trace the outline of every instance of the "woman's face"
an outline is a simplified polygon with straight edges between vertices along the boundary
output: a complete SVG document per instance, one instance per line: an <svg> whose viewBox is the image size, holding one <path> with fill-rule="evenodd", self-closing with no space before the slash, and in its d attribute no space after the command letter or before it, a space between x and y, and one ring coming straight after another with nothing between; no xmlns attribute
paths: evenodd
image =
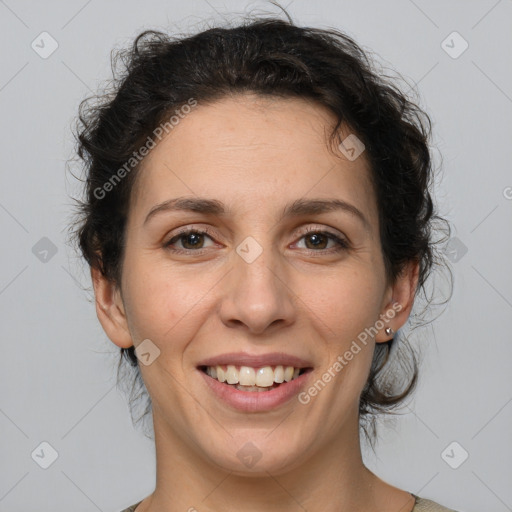
<svg viewBox="0 0 512 512"><path fill-rule="evenodd" d="M237 473L272 471L274 475L340 445L357 431L359 397L369 373L375 342L388 340L384 327L398 328L405 322L409 307L399 313L391 307L395 301L406 303L411 283L398 281L393 287L386 282L380 243L376 201L364 153L354 160L328 150L325 139L335 119L319 105L297 99L271 99L245 94L206 105L199 104L146 156L138 177L127 223L121 289L113 289L113 303L98 313L109 336L118 346L142 345L139 366L152 401L155 431L178 449ZM241 391L206 374L203 367L219 365L228 373L227 378L259 379L262 388L283 377L278 365L309 369L297 378L270 391ZM390 311L395 313L375 337L360 335ZM172 201L178 198L189 201L173 204L190 209L174 208ZM191 235L179 235L184 230L194 231ZM337 200L339 207L328 206Z"/></svg>

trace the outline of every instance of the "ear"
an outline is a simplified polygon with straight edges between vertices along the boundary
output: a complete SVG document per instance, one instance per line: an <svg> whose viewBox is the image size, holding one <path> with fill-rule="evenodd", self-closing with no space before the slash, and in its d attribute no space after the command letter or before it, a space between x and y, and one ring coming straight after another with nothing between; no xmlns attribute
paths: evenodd
<svg viewBox="0 0 512 512"><path fill-rule="evenodd" d="M91 268L91 276L95 293L95 298L96 312L99 320L105 332L111 341L116 345L123 348L129 348L133 343L128 327L125 310L120 291L118 286L103 275L99 269Z"/></svg>
<svg viewBox="0 0 512 512"><path fill-rule="evenodd" d="M414 299L419 276L419 261L415 260L411 260L397 277L394 283L389 286L380 316L380 319L384 325L378 332L375 338L376 343L386 342L393 338L394 334L405 324L408 319L414 303ZM388 335L384 330L388 327L392 328L394 332Z"/></svg>

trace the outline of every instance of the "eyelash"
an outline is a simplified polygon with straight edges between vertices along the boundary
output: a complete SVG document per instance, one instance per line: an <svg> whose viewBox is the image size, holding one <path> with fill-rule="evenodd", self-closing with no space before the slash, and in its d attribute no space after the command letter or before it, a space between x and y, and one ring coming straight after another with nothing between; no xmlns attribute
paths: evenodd
<svg viewBox="0 0 512 512"><path fill-rule="evenodd" d="M208 228L201 229L187 228L180 231L169 240L163 244L164 248L174 253L181 254L192 254L201 255L206 249L175 249L171 248L171 245L186 235L192 234L206 235L213 239L213 235ZM317 234L326 236L330 240L334 241L339 246L333 249L335 250L323 249L319 250L311 249L305 249L312 253L336 253L347 250L350 248L348 241L339 237L333 233L310 227L301 235L301 239L311 234Z"/></svg>

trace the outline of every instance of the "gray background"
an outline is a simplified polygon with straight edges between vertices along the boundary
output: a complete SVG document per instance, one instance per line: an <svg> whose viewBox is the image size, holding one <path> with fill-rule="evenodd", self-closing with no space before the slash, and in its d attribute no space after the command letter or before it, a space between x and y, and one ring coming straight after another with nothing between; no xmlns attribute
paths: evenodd
<svg viewBox="0 0 512 512"><path fill-rule="evenodd" d="M230 12L261 8L279 11L266 2L202 1L111 1L85 0L39 2L0 0L1 67L0 72L1 159L0 218L2 249L0 256L0 326L2 339L0 421L0 511L116 511L145 497L153 490L155 476L153 444L132 426L125 396L115 386L116 347L104 336L88 294L81 289L90 283L86 269L66 243L66 230L72 214L70 195L76 194L78 184L66 170L66 161L74 155L70 130L79 102L110 77L110 49L127 44L144 27L184 32L204 28L203 18L221 19ZM439 320L412 339L423 353L421 380L414 399L397 419L383 422L376 456L366 452L366 463L384 479L397 486L467 512L512 511L512 429L511 342L512 284L511 259L512 181L511 165L512 85L512 1L326 1L287 0L283 3L297 24L340 28L380 56L383 64L399 71L421 95L421 104L433 118L437 161L442 153L443 179L437 185L440 210L455 225L452 257L455 282L453 299ZM58 459L43 470L30 454L45 440L58 452ZM59 43L56 51L44 60L30 45L45 30ZM463 40L446 38L456 30L470 46L455 59L444 50L458 53ZM45 254L45 237L52 241L57 252ZM464 449L470 456L456 469L451 468L463 459Z"/></svg>

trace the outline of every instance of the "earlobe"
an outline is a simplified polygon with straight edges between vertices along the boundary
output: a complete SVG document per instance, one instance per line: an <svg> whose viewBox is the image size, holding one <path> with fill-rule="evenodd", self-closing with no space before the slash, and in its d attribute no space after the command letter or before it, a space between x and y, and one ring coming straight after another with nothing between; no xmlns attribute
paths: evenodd
<svg viewBox="0 0 512 512"><path fill-rule="evenodd" d="M111 341L116 345L123 348L129 348L133 343L128 327L125 310L120 291L116 284L105 277L99 269L91 268L91 274L95 295L96 312L99 320L105 332Z"/></svg>
<svg viewBox="0 0 512 512"><path fill-rule="evenodd" d="M376 343L386 342L392 339L395 334L406 322L409 316L413 306L419 275L419 262L416 260L411 260L397 277L394 283L390 288L389 294L391 298L387 301L380 315L380 319L385 325L380 329L375 338Z"/></svg>

